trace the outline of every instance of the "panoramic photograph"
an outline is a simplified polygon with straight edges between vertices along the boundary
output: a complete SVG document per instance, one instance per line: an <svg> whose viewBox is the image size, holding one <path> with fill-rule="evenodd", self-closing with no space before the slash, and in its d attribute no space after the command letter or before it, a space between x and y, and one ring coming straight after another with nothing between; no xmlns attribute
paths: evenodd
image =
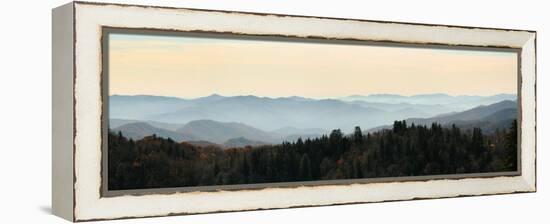
<svg viewBox="0 0 550 224"><path fill-rule="evenodd" d="M108 111L104 111L107 121L107 181L109 190L125 190L341 180L512 172L518 171L518 54L511 51L395 45L370 45L347 42L285 40L207 35L181 35L120 32L108 34L106 99Z"/></svg>

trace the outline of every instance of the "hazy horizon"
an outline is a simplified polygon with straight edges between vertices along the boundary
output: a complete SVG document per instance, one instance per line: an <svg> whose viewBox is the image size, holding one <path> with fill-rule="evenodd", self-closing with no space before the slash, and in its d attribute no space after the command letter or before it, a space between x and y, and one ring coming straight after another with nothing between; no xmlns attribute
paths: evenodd
<svg viewBox="0 0 550 224"><path fill-rule="evenodd" d="M310 43L277 41L228 39L196 37L178 37L126 34L110 34L109 95L144 95L169 96L183 98L196 98L211 95L215 93L225 96L243 96L250 95L273 98L297 96L316 99L333 99L352 95L395 94L407 96L437 93L447 94L452 96L463 95L487 96L501 94L517 94L517 54L512 52L502 52L444 49L410 48L400 47Z"/></svg>
<svg viewBox="0 0 550 224"><path fill-rule="evenodd" d="M260 96L251 94L243 95L225 95L217 93L213 93L205 95L193 97L184 97L168 95L162 95L140 94L111 94L108 96L141 96L164 97L185 99L195 99L213 96L230 97L242 97L251 96L261 98L272 98L270 99L285 98L298 97L317 100L330 99L339 99L347 97L360 96L364 97L375 96L380 96L385 95L390 96L413 97L418 96L441 95L446 95L452 97L471 97L475 96L480 97L488 97L500 95L518 95L515 93L499 93L487 95L455 95L443 93L429 93L409 95L405 95L393 93L375 93L363 95L359 94L353 94L341 96L327 97L322 98L306 97L297 95L281 96Z"/></svg>

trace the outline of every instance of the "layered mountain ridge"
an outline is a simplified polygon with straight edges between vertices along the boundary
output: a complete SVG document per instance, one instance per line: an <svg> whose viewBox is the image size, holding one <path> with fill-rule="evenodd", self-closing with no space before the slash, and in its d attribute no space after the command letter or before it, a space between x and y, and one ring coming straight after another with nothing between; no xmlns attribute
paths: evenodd
<svg viewBox="0 0 550 224"><path fill-rule="evenodd" d="M153 134L179 141L196 142L204 145L213 144L223 145L227 147L241 147L247 145L275 144L284 141L294 141L299 138L313 138L327 134L334 129L340 129L348 133L356 126L372 131L386 128L396 120L405 120L410 124L428 124L434 122L445 124L455 124L465 128L479 126L486 132L509 125L510 120L517 118L517 104L515 95L503 94L492 96L451 96L444 94L437 94L406 96L382 94L365 96L356 95L338 99L313 99L295 96L289 97L274 98L251 96L243 96L227 97L215 94L207 97L192 99L184 99L172 97L150 96L122 96L116 95L110 97L110 127L112 131L121 133L136 140Z"/></svg>

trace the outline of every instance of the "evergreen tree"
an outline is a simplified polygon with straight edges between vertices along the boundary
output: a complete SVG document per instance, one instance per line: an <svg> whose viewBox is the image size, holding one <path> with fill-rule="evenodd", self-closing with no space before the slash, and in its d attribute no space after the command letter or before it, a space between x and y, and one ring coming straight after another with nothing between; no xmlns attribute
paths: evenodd
<svg viewBox="0 0 550 224"><path fill-rule="evenodd" d="M300 180L304 181L308 181L311 180L312 177L311 172L311 164L309 156L306 154L304 154L301 158L300 160L299 169L300 172L299 175Z"/></svg>
<svg viewBox="0 0 550 224"><path fill-rule="evenodd" d="M518 135L517 128L518 130L517 124L517 120L514 120L512 123L508 133L506 136L506 143L505 154L504 163L505 169L506 169L510 171L516 171L517 169L517 158L518 148L517 143Z"/></svg>
<svg viewBox="0 0 550 224"><path fill-rule="evenodd" d="M356 126L354 132L353 136L355 143L359 143L358 144L362 143L363 139L363 134L361 128L358 126Z"/></svg>
<svg viewBox="0 0 550 224"><path fill-rule="evenodd" d="M125 138L122 132L114 133L108 132L108 189L114 190L141 189L163 187L174 187L258 183L363 178L410 176L505 171L517 170L517 122L514 121L509 129L485 134L480 128L462 130L455 125L445 126L435 123L428 126L412 124L408 127L405 121L396 121L392 128L369 133L364 137L360 127L356 127L354 132L346 135L339 129L333 130L330 135L279 144L240 148L222 149L216 146L203 147L184 142L180 143L154 135L136 140Z"/></svg>

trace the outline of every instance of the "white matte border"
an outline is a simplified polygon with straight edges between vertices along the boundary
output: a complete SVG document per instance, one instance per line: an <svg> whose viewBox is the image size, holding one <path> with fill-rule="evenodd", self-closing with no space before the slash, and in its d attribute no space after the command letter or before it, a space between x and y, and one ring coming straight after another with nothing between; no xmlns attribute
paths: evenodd
<svg viewBox="0 0 550 224"><path fill-rule="evenodd" d="M173 214L183 214L325 205L366 202L371 202L493 194L520 192L531 192L536 190L535 161L536 134L535 127L535 32L404 24L332 19L234 13L181 9L75 3L75 30L76 34L75 57L76 76L75 83L75 177L75 217L76 221L99 219L111 219L129 217L159 216ZM345 38L367 40L481 46L503 46L522 48L521 59L521 170L522 176L486 178L469 178L454 180L440 180L302 187L294 188L272 188L257 190L249 190L145 195L141 196L124 196L100 198L101 172L101 59L101 38L102 26L117 27L164 29L184 31L204 31L227 32L263 35L315 36L331 38Z"/></svg>

